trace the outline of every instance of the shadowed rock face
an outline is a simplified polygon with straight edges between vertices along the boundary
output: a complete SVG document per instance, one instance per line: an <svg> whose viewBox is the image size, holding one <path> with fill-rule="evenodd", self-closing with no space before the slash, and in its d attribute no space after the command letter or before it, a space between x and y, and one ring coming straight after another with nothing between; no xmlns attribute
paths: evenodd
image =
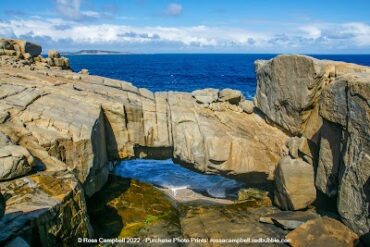
<svg viewBox="0 0 370 247"><path fill-rule="evenodd" d="M357 73L355 74L348 74L339 78L331 85L323 91L320 103L320 115L329 123L328 127L330 131L337 133L331 137L337 137L333 145L331 138L326 135L323 144L320 148L320 161L318 165L317 181L317 185L320 190L325 193L331 193L330 188L333 188L338 198L338 211L345 223L355 231L364 234L370 232L369 206L370 202L369 195L370 155L370 73ZM324 155L329 152L333 155L326 157Z"/></svg>

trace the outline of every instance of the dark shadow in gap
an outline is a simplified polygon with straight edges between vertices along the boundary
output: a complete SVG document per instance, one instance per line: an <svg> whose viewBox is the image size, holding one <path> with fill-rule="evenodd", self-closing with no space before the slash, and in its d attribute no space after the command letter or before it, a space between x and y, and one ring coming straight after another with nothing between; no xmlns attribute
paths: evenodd
<svg viewBox="0 0 370 247"><path fill-rule="evenodd" d="M121 217L115 208L109 206L108 203L112 200L119 197L120 195L124 194L126 190L130 187L131 181L130 179L125 179L114 175L110 175L107 182L102 189L87 200L87 207L90 220L92 226L94 231L94 236L97 237L110 238L119 236L120 233L124 226Z"/></svg>

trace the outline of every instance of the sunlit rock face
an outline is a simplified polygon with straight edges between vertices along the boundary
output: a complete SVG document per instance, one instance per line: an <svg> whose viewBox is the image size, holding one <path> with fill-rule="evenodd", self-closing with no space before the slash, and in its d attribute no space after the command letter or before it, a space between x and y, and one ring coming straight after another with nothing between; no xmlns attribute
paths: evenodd
<svg viewBox="0 0 370 247"><path fill-rule="evenodd" d="M322 120L318 113L318 102L323 89L337 78L347 73L356 72L370 72L370 68L354 64L324 60L319 60L308 56L298 55L281 55L269 60L257 60L255 63L256 67L257 85L255 100L256 106L270 118L274 122L289 132L294 135L302 135L318 143L320 129L322 125Z"/></svg>

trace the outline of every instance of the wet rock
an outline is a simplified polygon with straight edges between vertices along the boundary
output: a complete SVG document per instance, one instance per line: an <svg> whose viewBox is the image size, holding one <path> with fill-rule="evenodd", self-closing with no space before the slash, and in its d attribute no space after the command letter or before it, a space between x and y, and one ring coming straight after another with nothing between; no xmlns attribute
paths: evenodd
<svg viewBox="0 0 370 247"><path fill-rule="evenodd" d="M308 221L289 233L286 238L290 240L289 244L294 247L335 246L337 247L342 246L357 246L359 243L358 236L352 231L347 227L340 222L334 219L327 217L321 217Z"/></svg>
<svg viewBox="0 0 370 247"><path fill-rule="evenodd" d="M241 100L243 96L241 92L242 91L230 89L224 89L219 92L219 96L218 100L222 102L226 101L232 104L236 104L237 105Z"/></svg>
<svg viewBox="0 0 370 247"><path fill-rule="evenodd" d="M111 175L105 187L90 199L89 208L89 213L91 216L93 228L96 236L109 238L120 237L132 237L173 238L181 236L181 230L179 224L178 212L169 199L165 194L152 186L134 180L126 179Z"/></svg>
<svg viewBox="0 0 370 247"><path fill-rule="evenodd" d="M319 215L313 212L309 211L282 211L284 212L279 212L262 216L263 217L260 217L259 221L265 223L274 224L284 229L291 230L296 228L307 221L320 217Z"/></svg>
<svg viewBox="0 0 370 247"><path fill-rule="evenodd" d="M24 239L20 237L17 237L7 242L4 246L5 247L30 247L30 246Z"/></svg>
<svg viewBox="0 0 370 247"><path fill-rule="evenodd" d="M314 171L313 166L299 159L293 159L289 157L283 157L279 162L279 164L275 172L275 189L274 202L281 208L285 210L298 210L303 209L309 206L316 198L316 191L314 183Z"/></svg>
<svg viewBox="0 0 370 247"><path fill-rule="evenodd" d="M187 205L180 207L180 221L182 232L184 237L189 238L218 239L245 239L252 238L256 239L261 238L274 238L281 239L286 231L274 225L264 224L258 222L258 215L267 213L270 209L262 207L250 207L247 202L230 205L197 206ZM216 246L235 246L238 244L234 243L212 243ZM241 242L237 245L243 246L252 244L250 243ZM265 243L264 246L276 246L276 243ZM192 246L213 246L205 243Z"/></svg>
<svg viewBox="0 0 370 247"><path fill-rule="evenodd" d="M249 114L252 114L254 111L254 105L253 101L247 100L243 100L245 101L241 101L239 104L239 105L243 110L245 112Z"/></svg>
<svg viewBox="0 0 370 247"><path fill-rule="evenodd" d="M6 209L4 217L0 221L0 243L5 243L12 240L17 236L22 236L26 242L32 245L53 246L62 243L69 246L75 245L76 241L76 236L83 237L92 237L92 232L87 214L83 190L79 183L71 173L65 171L63 172L41 172L34 175L5 182L0 183L1 192L7 194Z"/></svg>
<svg viewBox="0 0 370 247"><path fill-rule="evenodd" d="M206 89L196 90L192 92L192 96L196 99L197 102L204 104L209 104L217 101L218 97L219 89L207 88Z"/></svg>

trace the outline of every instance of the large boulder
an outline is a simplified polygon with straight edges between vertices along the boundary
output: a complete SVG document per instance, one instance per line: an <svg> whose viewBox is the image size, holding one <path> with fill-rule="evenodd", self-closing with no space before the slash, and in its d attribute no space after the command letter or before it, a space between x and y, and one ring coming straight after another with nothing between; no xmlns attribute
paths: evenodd
<svg viewBox="0 0 370 247"><path fill-rule="evenodd" d="M299 159L293 159L287 156L280 160L275 172L275 185L274 202L281 208L285 210L298 210L303 209L310 205L316 198L316 190L314 184L314 171L313 166Z"/></svg>
<svg viewBox="0 0 370 247"><path fill-rule="evenodd" d="M1 39L0 42L0 49L8 50L12 50L13 48L13 46L9 40Z"/></svg>
<svg viewBox="0 0 370 247"><path fill-rule="evenodd" d="M41 54L42 50L41 46L35 43L29 42L30 41L18 40L13 40L13 41L19 48L21 53L24 54L29 53L32 57L36 57Z"/></svg>
<svg viewBox="0 0 370 247"><path fill-rule="evenodd" d="M321 118L318 114L318 100L322 90L327 85L337 77L350 72L355 72L370 71L370 68L353 64L323 60L319 60L311 57L299 55L281 55L269 60L257 60L255 63L256 67L257 85L255 100L256 106L273 121L294 135L303 135L317 143L319 140L319 133L322 123Z"/></svg>
<svg viewBox="0 0 370 247"><path fill-rule="evenodd" d="M320 104L320 114L327 122L324 129L319 161L316 177L316 183L321 191L330 196L337 194L337 199L338 211L341 216L344 223L359 234L367 234L370 230L370 212L369 208L370 202L370 122L370 73L354 73L345 75L339 78L322 92Z"/></svg>
<svg viewBox="0 0 370 247"><path fill-rule="evenodd" d="M15 39L0 39L0 49L2 49L2 53L1 55L15 56L22 57L28 59L32 57L36 57L40 55L42 51L42 49L40 45L28 41Z"/></svg>
<svg viewBox="0 0 370 247"><path fill-rule="evenodd" d="M206 89L196 90L192 92L192 96L196 99L197 102L204 104L209 104L217 101L218 97L219 89L207 88Z"/></svg>
<svg viewBox="0 0 370 247"><path fill-rule="evenodd" d="M224 89L219 92L219 101L224 102L226 101L232 104L237 104L242 100L243 96L241 92L242 91L230 89L226 88L228 89Z"/></svg>
<svg viewBox="0 0 370 247"><path fill-rule="evenodd" d="M295 136L291 137L287 140L285 144L289 152L289 155L294 159L295 159L299 158L312 165L317 162L316 161L318 150L317 145L306 138L302 136L303 137L299 137Z"/></svg>
<svg viewBox="0 0 370 247"><path fill-rule="evenodd" d="M254 105L253 101L247 100L243 100L245 101L241 101L239 104L239 105L243 110L245 112L249 114L252 114L254 111Z"/></svg>
<svg viewBox="0 0 370 247"><path fill-rule="evenodd" d="M322 246L349 247L356 246L360 243L357 235L347 227L340 222L334 219L327 217L320 217L308 221L289 233L286 237L290 242L288 243L293 247L311 247Z"/></svg>

